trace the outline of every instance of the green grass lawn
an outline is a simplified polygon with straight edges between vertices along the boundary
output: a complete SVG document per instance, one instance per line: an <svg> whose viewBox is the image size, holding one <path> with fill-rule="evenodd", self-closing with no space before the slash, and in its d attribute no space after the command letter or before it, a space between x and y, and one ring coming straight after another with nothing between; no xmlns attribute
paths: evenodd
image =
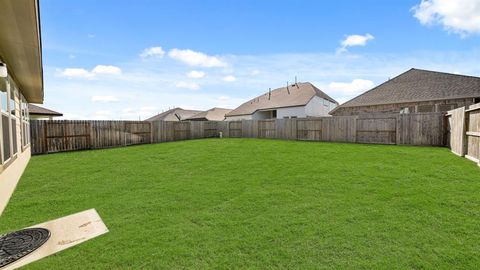
<svg viewBox="0 0 480 270"><path fill-rule="evenodd" d="M207 139L92 151L74 152L33 157L9 205L0 219L0 234L95 207L111 232L30 265L27 269L211 269L242 268L265 269L275 268L302 269L322 268L351 269L474 269L480 266L480 169L472 162L454 155L446 148L417 147L244 139Z"/></svg>

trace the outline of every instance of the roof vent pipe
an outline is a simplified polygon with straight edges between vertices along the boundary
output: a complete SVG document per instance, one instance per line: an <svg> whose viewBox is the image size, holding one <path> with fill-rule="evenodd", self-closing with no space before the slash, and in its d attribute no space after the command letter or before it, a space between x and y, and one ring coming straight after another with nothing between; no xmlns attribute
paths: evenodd
<svg viewBox="0 0 480 270"><path fill-rule="evenodd" d="M289 87L289 83L287 80L287 87L286 87L288 94L290 94Z"/></svg>
<svg viewBox="0 0 480 270"><path fill-rule="evenodd" d="M295 76L295 84L298 89L299 87L297 81L297 76Z"/></svg>
<svg viewBox="0 0 480 270"><path fill-rule="evenodd" d="M271 88L269 88L269 98L268 98L270 101L271 97Z"/></svg>

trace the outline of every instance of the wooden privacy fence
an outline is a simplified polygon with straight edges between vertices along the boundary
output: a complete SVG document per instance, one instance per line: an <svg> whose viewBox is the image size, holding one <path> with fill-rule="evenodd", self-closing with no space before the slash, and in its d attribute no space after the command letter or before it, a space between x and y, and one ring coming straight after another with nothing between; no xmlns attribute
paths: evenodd
<svg viewBox="0 0 480 270"><path fill-rule="evenodd" d="M298 140L343 142L362 143L395 144L445 146L447 137L446 132L446 125L443 114L439 113L426 113L424 114L369 115L357 116L345 116L314 118L292 119L260 120L248 120L229 122L228 127L222 130L225 137L238 137L240 133L242 137L267 138Z"/></svg>
<svg viewBox="0 0 480 270"><path fill-rule="evenodd" d="M464 107L449 111L447 115L448 119L448 127L450 131L449 146L452 152L460 156L464 156L480 165L480 103L466 108Z"/></svg>
<svg viewBox="0 0 480 270"><path fill-rule="evenodd" d="M298 140L386 144L424 145L435 146L445 146L447 142L447 126L444 115L440 113L420 113L416 114L389 114L373 115L326 117L316 118L253 120L206 122L152 122L152 142L159 142L214 137L218 137L221 131L223 137L238 138L264 138Z"/></svg>
<svg viewBox="0 0 480 270"><path fill-rule="evenodd" d="M418 114L385 114L354 116L347 116L312 118L259 120L187 122L166 122L160 121L152 122L130 121L32 121L31 125L32 143L32 153L36 154L85 149L94 149L138 144L218 137L221 133L223 137L240 138L263 138L314 141L349 142L358 143L393 144L445 146L447 142L447 126L444 115L440 113L420 113Z"/></svg>
<svg viewBox="0 0 480 270"><path fill-rule="evenodd" d="M30 124L31 132L31 144L32 154L37 154L89 149L94 149L123 146L138 144L151 143L151 125L149 122L135 121L95 121L73 120L32 120Z"/></svg>

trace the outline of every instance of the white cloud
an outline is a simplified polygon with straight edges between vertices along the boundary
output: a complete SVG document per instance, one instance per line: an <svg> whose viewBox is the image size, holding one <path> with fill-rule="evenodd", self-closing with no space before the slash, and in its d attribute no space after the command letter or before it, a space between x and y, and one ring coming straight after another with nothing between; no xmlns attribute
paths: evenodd
<svg viewBox="0 0 480 270"><path fill-rule="evenodd" d="M480 33L480 0L422 0L421 3L412 8L415 17L419 20L421 24L427 25L440 24L448 31L460 34L460 35L465 36L469 34Z"/></svg>
<svg viewBox="0 0 480 270"><path fill-rule="evenodd" d="M95 34L88 34L88 37L91 38L95 38Z"/></svg>
<svg viewBox="0 0 480 270"><path fill-rule="evenodd" d="M364 91L371 89L374 85L374 84L371 80L359 79L355 79L351 82L346 83L344 82L331 82L328 86L329 89L333 91L339 92L344 95L351 95L358 94Z"/></svg>
<svg viewBox="0 0 480 270"><path fill-rule="evenodd" d="M115 75L119 75L122 73L120 68L110 65L97 65L92 71L93 74L106 74Z"/></svg>
<svg viewBox="0 0 480 270"><path fill-rule="evenodd" d="M362 35L350 35L346 37L342 42L341 40L341 47L337 49L337 53L339 53L346 52L348 47L360 46L364 46L368 43L367 42L374 39L373 35L366 33L368 34Z"/></svg>
<svg viewBox="0 0 480 270"><path fill-rule="evenodd" d="M82 68L66 68L62 70L57 70L58 75L62 77L82 79L86 79L90 80L95 78L98 75L119 75L122 73L121 69L115 66L107 65L98 65L95 67L90 71L87 70Z"/></svg>
<svg viewBox="0 0 480 270"><path fill-rule="evenodd" d="M140 57L144 59L149 58L163 58L164 54L165 56L165 51L160 47L156 46L158 47L152 47L144 49L140 55Z"/></svg>
<svg viewBox="0 0 480 270"><path fill-rule="evenodd" d="M60 70L60 76L70 78L76 78L91 79L95 76L92 73L82 68L66 68L62 70Z"/></svg>
<svg viewBox="0 0 480 270"><path fill-rule="evenodd" d="M192 82L179 82L174 85L178 88L183 88L192 90L196 90L200 89L200 85L196 83Z"/></svg>
<svg viewBox="0 0 480 270"><path fill-rule="evenodd" d="M105 102L103 103L112 102L117 102L118 100L118 98L114 96L109 96L111 95L103 96L95 95L91 97L91 101L94 102Z"/></svg>
<svg viewBox="0 0 480 270"><path fill-rule="evenodd" d="M197 71L193 70L187 73L187 77L192 78L203 78L205 76L205 72L201 71Z"/></svg>
<svg viewBox="0 0 480 270"><path fill-rule="evenodd" d="M187 64L191 66L210 67L224 67L228 64L216 56L210 56L200 52L196 52L188 49L184 50L178 49L171 49L168 54L170 58L180 61Z"/></svg>
<svg viewBox="0 0 480 270"><path fill-rule="evenodd" d="M236 77L232 76L233 75L229 75L224 77L223 78L222 80L226 82L232 82L236 81Z"/></svg>

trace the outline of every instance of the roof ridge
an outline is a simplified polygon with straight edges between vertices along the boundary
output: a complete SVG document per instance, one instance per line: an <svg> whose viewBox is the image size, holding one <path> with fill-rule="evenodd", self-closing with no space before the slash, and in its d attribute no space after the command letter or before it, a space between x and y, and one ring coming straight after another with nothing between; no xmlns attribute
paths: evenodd
<svg viewBox="0 0 480 270"><path fill-rule="evenodd" d="M308 84L313 88L317 95L319 92L327 97L327 99L330 99L330 101L333 101L338 104L338 102L334 99L331 97L326 93L311 83L309 82L305 82ZM320 96L318 97L324 98L326 97L322 97Z"/></svg>
<svg viewBox="0 0 480 270"><path fill-rule="evenodd" d="M447 75L458 76L466 77L471 78L480 79L480 77L471 75L459 74L452 73L439 71L430 70L414 68L412 68L408 71L413 70L415 70L427 72L443 74Z"/></svg>
<svg viewBox="0 0 480 270"><path fill-rule="evenodd" d="M341 108L345 105L353 100L365 95L370 92L376 89L390 81L395 79L413 70L415 70L416 69L412 68L408 70L378 85L366 91L359 95L354 97L340 105L334 108L330 113L332 113Z"/></svg>

